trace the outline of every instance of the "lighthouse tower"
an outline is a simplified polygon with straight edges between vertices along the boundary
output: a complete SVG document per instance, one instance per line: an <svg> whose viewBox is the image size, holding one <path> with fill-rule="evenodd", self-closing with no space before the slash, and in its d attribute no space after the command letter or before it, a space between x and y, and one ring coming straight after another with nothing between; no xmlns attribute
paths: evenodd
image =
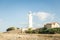
<svg viewBox="0 0 60 40"><path fill-rule="evenodd" d="M33 27L32 18L32 13L33 12L29 11L28 20L28 28L32 28Z"/></svg>

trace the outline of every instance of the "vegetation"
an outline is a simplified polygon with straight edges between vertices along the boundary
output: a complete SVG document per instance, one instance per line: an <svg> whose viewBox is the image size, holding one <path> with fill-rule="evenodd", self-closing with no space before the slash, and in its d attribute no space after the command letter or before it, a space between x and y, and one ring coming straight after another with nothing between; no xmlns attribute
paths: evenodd
<svg viewBox="0 0 60 40"><path fill-rule="evenodd" d="M60 28L49 28L51 29L46 29L41 31L40 33L47 34L57 34L55 33L60 34Z"/></svg>
<svg viewBox="0 0 60 40"><path fill-rule="evenodd" d="M9 31L18 29L20 29L15 27L11 27L9 28L5 31Z"/></svg>
<svg viewBox="0 0 60 40"><path fill-rule="evenodd" d="M29 29L24 32L28 33L32 33L32 28L29 28Z"/></svg>
<svg viewBox="0 0 60 40"><path fill-rule="evenodd" d="M34 30L31 29L33 28L30 28L24 32L29 33L40 34L60 34L60 28L49 28L49 29L44 27L43 28L39 28ZM20 29L15 27L11 27L6 30L9 31L18 29Z"/></svg>
<svg viewBox="0 0 60 40"><path fill-rule="evenodd" d="M43 28L39 28L34 30L29 29L25 32L27 33L31 33L40 34L57 34L55 33L60 34L60 28L49 28L51 29Z"/></svg>

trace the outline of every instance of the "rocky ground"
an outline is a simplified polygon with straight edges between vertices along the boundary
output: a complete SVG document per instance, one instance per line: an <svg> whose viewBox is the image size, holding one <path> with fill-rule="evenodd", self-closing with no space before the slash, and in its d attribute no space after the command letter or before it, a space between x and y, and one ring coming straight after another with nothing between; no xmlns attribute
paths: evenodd
<svg viewBox="0 0 60 40"><path fill-rule="evenodd" d="M60 40L60 34L18 34L6 33L0 33L0 40Z"/></svg>
<svg viewBox="0 0 60 40"><path fill-rule="evenodd" d="M19 33L19 31L12 31L10 32L6 32L0 33L0 40L60 40L60 34L31 34Z"/></svg>

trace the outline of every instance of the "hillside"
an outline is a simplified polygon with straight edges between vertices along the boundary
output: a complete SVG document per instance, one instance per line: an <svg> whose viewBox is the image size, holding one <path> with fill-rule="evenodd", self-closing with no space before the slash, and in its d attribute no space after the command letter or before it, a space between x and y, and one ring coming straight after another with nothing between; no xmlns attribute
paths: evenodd
<svg viewBox="0 0 60 40"><path fill-rule="evenodd" d="M22 34L18 32L20 32L15 30L15 32L14 31L10 31L10 32L3 32L3 33L0 33L0 40L60 40L60 34L23 34L23 33ZM15 33L16 32L16 33Z"/></svg>

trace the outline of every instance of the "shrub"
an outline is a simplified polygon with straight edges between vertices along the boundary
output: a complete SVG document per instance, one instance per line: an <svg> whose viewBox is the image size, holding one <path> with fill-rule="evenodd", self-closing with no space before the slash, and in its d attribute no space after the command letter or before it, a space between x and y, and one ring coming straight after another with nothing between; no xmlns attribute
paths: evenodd
<svg viewBox="0 0 60 40"><path fill-rule="evenodd" d="M18 28L12 27L11 27L6 30L7 31L16 30Z"/></svg>
<svg viewBox="0 0 60 40"><path fill-rule="evenodd" d="M40 33L45 34L56 34L56 33L60 34L60 28L51 28L49 29L44 29L40 30Z"/></svg>

